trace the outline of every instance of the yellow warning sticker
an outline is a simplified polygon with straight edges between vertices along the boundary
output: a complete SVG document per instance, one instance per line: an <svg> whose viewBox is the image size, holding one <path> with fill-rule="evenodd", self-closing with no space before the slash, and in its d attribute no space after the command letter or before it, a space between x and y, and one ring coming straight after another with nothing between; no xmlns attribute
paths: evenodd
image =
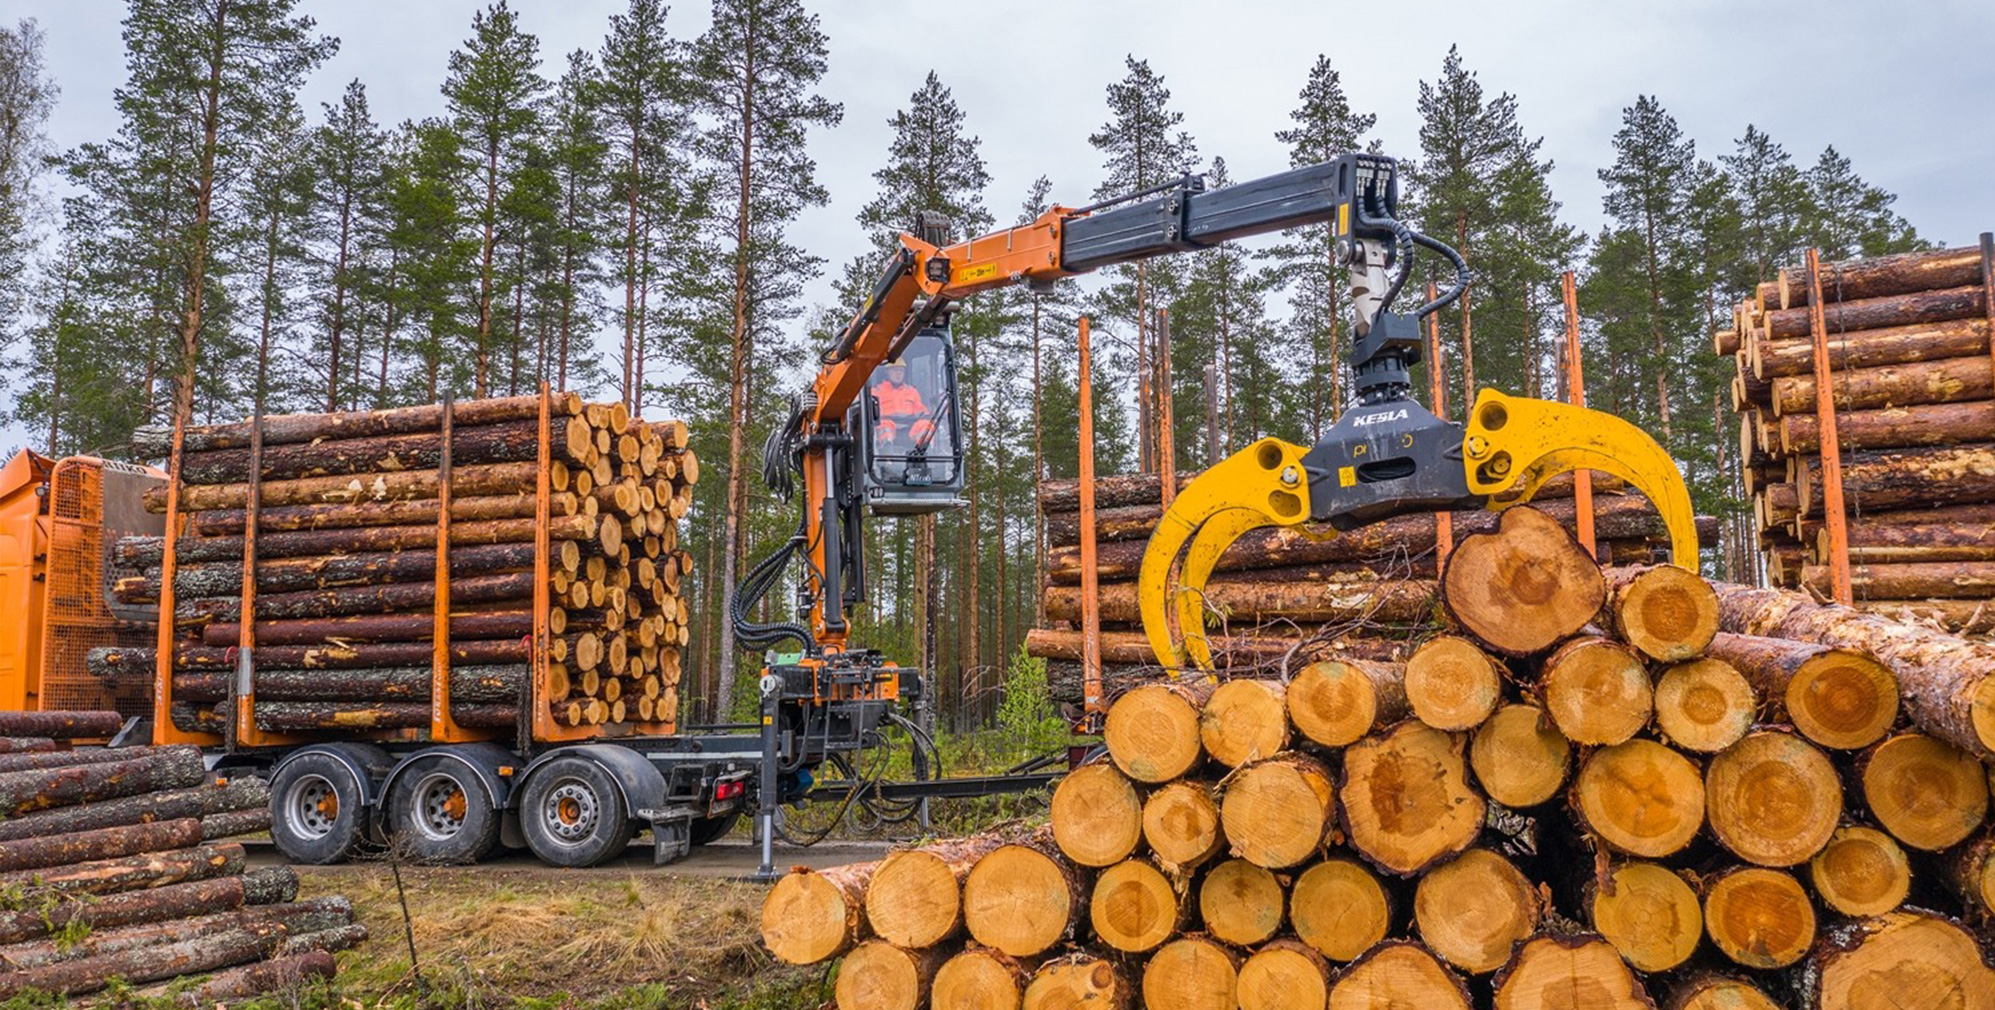
<svg viewBox="0 0 1995 1010"><path fill-rule="evenodd" d="M1355 467L1349 466L1339 468L1339 486L1348 488L1354 486L1357 482L1355 471Z"/></svg>
<svg viewBox="0 0 1995 1010"><path fill-rule="evenodd" d="M999 268L997 263L987 263L963 267L953 273L952 282L958 284L971 283L991 278L997 275Z"/></svg>
<svg viewBox="0 0 1995 1010"><path fill-rule="evenodd" d="M1350 204L1339 204L1337 226L1336 233L1341 235L1350 233Z"/></svg>

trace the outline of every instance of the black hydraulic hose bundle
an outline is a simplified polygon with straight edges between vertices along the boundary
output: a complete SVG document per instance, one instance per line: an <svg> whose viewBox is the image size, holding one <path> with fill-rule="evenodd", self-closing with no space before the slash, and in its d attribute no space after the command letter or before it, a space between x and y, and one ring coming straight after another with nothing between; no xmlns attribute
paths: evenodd
<svg viewBox="0 0 1995 1010"><path fill-rule="evenodd" d="M1360 207L1359 224L1371 227L1382 227L1391 230L1396 240L1396 273L1381 303L1381 311L1387 311L1403 289L1412 274L1413 246L1418 245L1440 254L1449 260L1455 269L1455 276L1449 288L1431 301L1419 307L1413 314L1415 319L1423 318L1457 300L1466 290L1472 279L1472 273L1460 253L1440 241L1412 229L1396 219L1384 214L1375 217L1368 209Z"/></svg>

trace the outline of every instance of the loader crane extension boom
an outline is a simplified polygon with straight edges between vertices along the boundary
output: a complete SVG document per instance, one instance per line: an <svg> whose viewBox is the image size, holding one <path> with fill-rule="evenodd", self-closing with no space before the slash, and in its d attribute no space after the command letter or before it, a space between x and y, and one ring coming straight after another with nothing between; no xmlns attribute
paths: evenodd
<svg viewBox="0 0 1995 1010"><path fill-rule="evenodd" d="M823 354L816 379L765 447L764 479L786 499L803 476L803 515L794 537L745 576L732 604L737 638L748 648L794 640L807 649L803 663L824 686L882 698L894 692L876 653L847 651L850 608L864 599L862 513L920 514L954 506L961 479L953 410L925 417L927 435L897 455L885 447L873 375L885 362L930 361L947 389L935 389L937 402L954 402L953 363L946 340L953 303L972 294L1020 283L1040 285L1110 266L1306 225L1331 224L1357 316L1352 360L1358 401L1313 448L1265 438L1213 467L1181 492L1152 537L1138 583L1144 626L1158 659L1167 666L1209 665L1199 594L1220 554L1246 530L1267 525L1328 524L1304 532L1321 537L1403 513L1476 505L1499 508L1525 501L1552 475L1581 467L1616 473L1647 494L1666 519L1678 563L1695 565L1696 547L1688 496L1672 459L1642 431L1609 415L1484 390L1473 407L1468 428L1442 421L1411 398L1409 371L1420 356L1419 319L1458 298L1470 278L1456 252L1397 221L1397 165L1381 155L1354 154L1209 192L1194 175L1091 206L1052 208L1031 222L945 246L947 223L927 217L902 239L867 300ZM1416 244L1446 257L1456 269L1451 290L1408 314L1394 314L1390 306L1408 282ZM806 559L798 600L802 623L755 624L748 614L798 552ZM1175 585L1170 573L1181 552L1186 553ZM829 676L842 667L860 676Z"/></svg>

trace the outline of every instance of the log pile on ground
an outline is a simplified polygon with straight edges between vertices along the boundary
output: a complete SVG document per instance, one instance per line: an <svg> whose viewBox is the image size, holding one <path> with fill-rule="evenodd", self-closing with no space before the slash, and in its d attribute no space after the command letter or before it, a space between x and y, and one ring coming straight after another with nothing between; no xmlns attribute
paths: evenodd
<svg viewBox="0 0 1995 1010"><path fill-rule="evenodd" d="M332 975L334 954L367 938L347 899L335 896L297 902L297 877L289 867L246 870L244 846L226 839L269 829L269 793L260 779L207 773L200 751L192 746L67 749L68 739L102 737L101 727L123 722L115 713L0 713L0 734L45 743L0 754L0 999L35 991L66 997L96 992L118 981L164 996L166 983L187 975L210 976L192 988L173 990L183 1006L206 1007Z"/></svg>
<svg viewBox="0 0 1995 1010"><path fill-rule="evenodd" d="M558 724L669 732L677 717L681 648L689 639L689 609L680 592L693 560L680 546L677 521L688 510L699 471L683 422L634 420L622 405L586 404L574 393L551 396L549 430L541 432L537 395L461 402L452 408L447 548L451 716L465 728L513 728L530 697L542 697ZM265 418L256 511L254 720L265 731L396 729L430 726L443 414L441 406ZM174 722L185 731L217 731L227 699L243 619L245 527L250 520L250 424L193 427L185 435L180 508L186 524L175 544ZM532 691L530 646L535 622L538 457L545 436L549 453L547 628L550 632L547 681ZM132 537L117 545L114 560L130 572L114 584L117 597L128 602L158 601L164 552L160 538ZM91 653L89 667L106 678L153 678L154 651L105 649ZM162 456L170 446L165 434L147 431L136 440L140 452ZM164 512L168 493L164 486L145 500L149 510Z"/></svg>
<svg viewBox="0 0 1995 1010"><path fill-rule="evenodd" d="M1853 598L1859 609L1930 622L1951 630L1981 635L1995 630L1995 360L1989 351L1990 318L1979 248L1963 248L1821 264L1818 270L1845 501ZM1736 307L1731 327L1716 332L1714 348L1737 363L1731 398L1739 416L1742 469L1770 580L1776 586L1808 589L1826 598L1832 585L1821 466L1822 424L1817 409L1811 294L1806 268L1788 268Z"/></svg>
<svg viewBox="0 0 1995 1010"><path fill-rule="evenodd" d="M1159 1010L1869 1010L1995 1007L1995 978L1978 930L1995 915L1995 831L1988 824L1995 717L1995 647L1777 591L1713 584L1674 566L1600 567L1545 513L1515 508L1458 547L1441 575L1443 613L1402 660L1333 652L1260 677L1159 679L1121 692L1106 714L1103 756L1072 771L1053 793L1049 825L898 851L877 863L791 872L764 903L763 941L780 960L805 964L843 957L835 989L842 1010L1094 1007Z"/></svg>
<svg viewBox="0 0 1995 1010"><path fill-rule="evenodd" d="M1284 659L1301 639L1324 627L1363 623L1378 631L1416 632L1433 618L1436 602L1436 515L1422 514L1397 518L1321 540L1300 530L1268 528L1248 532L1221 557L1204 592L1214 627L1214 652L1239 669ZM1117 680L1140 679L1155 660L1140 630L1136 583L1149 536L1162 514L1160 477L1154 473L1103 477L1096 481L1096 575L1099 587L1102 659ZM1042 482L1037 494L1044 523L1044 625L1027 631L1028 653L1048 661L1063 696L1080 697L1075 666L1081 654L1081 530L1077 481L1056 479ZM1611 475L1593 473L1597 555L1610 565L1644 563L1667 555L1667 537L1659 515L1647 501ZM1537 496L1538 509L1570 528L1576 523L1571 475L1549 481ZM1453 543L1495 527L1496 515L1483 509L1450 513ZM1700 530L1716 528L1714 520L1699 519ZM1180 473L1180 487L1196 475Z"/></svg>

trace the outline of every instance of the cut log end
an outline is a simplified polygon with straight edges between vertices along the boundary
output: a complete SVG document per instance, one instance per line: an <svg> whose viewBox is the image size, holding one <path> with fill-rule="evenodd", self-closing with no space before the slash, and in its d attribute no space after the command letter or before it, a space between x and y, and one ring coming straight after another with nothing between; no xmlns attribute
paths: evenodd
<svg viewBox="0 0 1995 1010"><path fill-rule="evenodd" d="M1024 974L1016 962L1002 954L982 949L970 949L953 956L938 969L931 986L930 1003L933 1010L1019 1010L1024 984Z"/></svg>
<svg viewBox="0 0 1995 1010"><path fill-rule="evenodd" d="M1025 990L1020 1010L1067 1010L1071 1008L1100 1008L1104 1010L1131 1010L1135 1001L1135 988L1124 973L1108 960L1082 955L1057 959L1040 967Z"/></svg>
<svg viewBox="0 0 1995 1010"><path fill-rule="evenodd" d="M1575 781L1573 807L1590 830L1617 851L1644 858L1660 858L1680 851L1695 837L1704 820L1705 796L1703 781L1696 765L1682 755L1654 741L1638 739L1597 751L1588 758Z"/></svg>
<svg viewBox="0 0 1995 1010"><path fill-rule="evenodd" d="M930 947L948 938L961 923L960 880L949 864L934 853L917 849L893 853L880 862L867 888L864 902L869 925L879 937L904 948Z"/></svg>
<svg viewBox="0 0 1995 1010"><path fill-rule="evenodd" d="M1518 947L1496 982L1493 1005L1498 1010L1653 1010L1653 1003L1613 946L1595 937L1537 936Z"/></svg>
<svg viewBox="0 0 1995 1010"><path fill-rule="evenodd" d="M1330 991L1329 1010L1369 1010L1411 1008L1422 1010L1469 1010L1471 1005L1463 981L1422 946L1409 941L1386 941L1367 952L1339 977Z"/></svg>
<svg viewBox="0 0 1995 1010"><path fill-rule="evenodd" d="M763 905L760 931L765 945L776 958L791 964L808 965L829 959L847 950L859 935L863 919L863 887L871 868L869 863L860 872L845 866L826 872L794 871L777 882Z"/></svg>
<svg viewBox="0 0 1995 1010"><path fill-rule="evenodd" d="M1326 1006L1329 992L1327 965L1322 956L1306 946L1290 941L1277 941L1261 948L1243 963L1238 974L1237 995L1240 1010L1319 1010Z"/></svg>
<svg viewBox="0 0 1995 1010"><path fill-rule="evenodd" d="M1540 690L1546 709L1561 732L1573 742L1585 745L1614 745L1630 739L1648 723L1653 712L1653 695L1649 675L1640 658L1623 646L1602 638L1586 637L1565 643L1546 660L1540 678Z"/></svg>
<svg viewBox="0 0 1995 1010"><path fill-rule="evenodd" d="M1673 565L1662 565L1631 572L1616 572L1610 579L1614 586L1609 610L1620 638L1651 659L1663 662L1681 662L1702 654L1718 630L1718 609L1716 593L1699 574Z"/></svg>
<svg viewBox="0 0 1995 1010"><path fill-rule="evenodd" d="M1090 921L1096 937L1103 943L1125 953L1140 954L1156 949L1172 936L1180 921L1180 903L1169 879L1153 865L1143 860L1130 860L1104 869L1095 882L1090 899Z"/></svg>
<svg viewBox="0 0 1995 1010"><path fill-rule="evenodd" d="M1806 862L1828 844L1842 814L1843 798L1837 771L1825 753L1795 734L1779 731L1764 731L1752 734L1711 760L1706 776L1707 815L1714 833L1722 844L1745 861L1763 866L1790 867Z"/></svg>
<svg viewBox="0 0 1995 1010"><path fill-rule="evenodd" d="M1300 755L1285 755L1249 765L1235 774L1226 786L1220 807L1224 834L1238 855L1259 866L1280 869L1298 865L1320 851L1333 824L1334 792L1328 770L1315 759Z"/></svg>
<svg viewBox="0 0 1995 1010"><path fill-rule="evenodd" d="M1890 668L1860 652L1832 648L1805 661L1790 680L1784 696L1785 707L1796 729L1823 746L1841 749L1860 749L1879 741L1897 720L1900 694L1897 679Z"/></svg>
<svg viewBox="0 0 1995 1010"><path fill-rule="evenodd" d="M1719 976L1704 975L1694 978L1679 985L1669 995L1665 1010L1781 1010L1780 1006L1755 985L1743 980Z"/></svg>
<svg viewBox="0 0 1995 1010"><path fill-rule="evenodd" d="M1733 666L1719 659L1703 658L1677 664L1665 672L1655 686L1655 709L1658 729L1673 743L1682 748L1703 753L1717 753L1735 744L1751 729L1758 707L1751 684Z"/></svg>
<svg viewBox="0 0 1995 1010"><path fill-rule="evenodd" d="M1311 866L1295 879L1291 901L1291 923L1300 940L1326 957L1341 962L1352 961L1384 939L1393 920L1388 895L1379 879L1363 865L1347 858L1331 858Z"/></svg>
<svg viewBox="0 0 1995 1010"><path fill-rule="evenodd" d="M1015 957L1029 957L1045 952L1066 935L1074 918L1079 898L1077 877L1049 855L1030 845L1010 844L994 850L978 861L965 880L963 892L964 921L972 937L979 943Z"/></svg>
<svg viewBox="0 0 1995 1010"><path fill-rule="evenodd" d="M1228 767L1238 767L1250 761L1274 756L1288 748L1289 722L1286 711L1284 685L1277 682L1256 680L1235 680L1219 686L1203 706L1200 722L1201 740L1206 751L1214 760Z"/></svg>
<svg viewBox="0 0 1995 1010"><path fill-rule="evenodd" d="M1153 792L1144 804L1142 822L1144 839L1158 860L1179 871L1195 867L1215 855L1221 846L1219 809L1207 787L1197 782L1177 781L1168 784Z"/></svg>
<svg viewBox="0 0 1995 1010"><path fill-rule="evenodd" d="M1867 826L1853 825L1837 830L1826 847L1809 862L1810 881L1826 906L1843 915L1858 917L1882 914L1903 904L1910 892L1911 870L1906 852L1888 833ZM1984 899L1995 894L1995 878L1983 877L1978 890Z"/></svg>
<svg viewBox="0 0 1995 1010"><path fill-rule="evenodd" d="M1938 851L1965 840L1986 818L1989 802L1989 786L1985 768L1972 754L1940 739L1917 733L1903 733L1884 741L1867 751L1862 762L1861 784L1866 802L1877 821L1902 843L1917 850Z"/></svg>
<svg viewBox="0 0 1995 1010"><path fill-rule="evenodd" d="M1340 796L1345 828L1353 847L1382 868L1401 875L1414 874L1448 856L1466 849L1480 832L1486 803L1467 781L1464 738L1410 722L1348 748L1345 755L1346 782Z"/></svg>
<svg viewBox="0 0 1995 1010"><path fill-rule="evenodd" d="M1326 660L1313 663L1298 672L1288 687L1286 697L1289 714L1297 730L1310 740L1327 747L1342 747L1358 741L1379 722L1404 708L1403 672L1396 668L1357 660ZM1392 673L1400 674L1395 683Z"/></svg>
<svg viewBox="0 0 1995 1010"><path fill-rule="evenodd" d="M1147 684L1122 694L1110 707L1104 723L1104 742L1115 764L1131 778L1143 783L1162 783L1181 776L1193 768L1203 756L1199 730L1199 697L1192 694L1197 688L1174 685Z"/></svg>
<svg viewBox="0 0 1995 1010"><path fill-rule="evenodd" d="M1571 760L1571 745L1537 706L1516 704L1499 708L1475 733L1469 756L1478 782L1491 799L1510 808L1528 808L1550 801L1564 783Z"/></svg>
<svg viewBox="0 0 1995 1010"><path fill-rule="evenodd" d="M1529 880L1501 855L1486 849L1472 849L1422 876L1415 893L1414 914L1422 942L1449 963L1470 974L1484 974L1503 966L1514 944L1535 933L1541 912L1540 898Z"/></svg>
<svg viewBox="0 0 1995 1010"><path fill-rule="evenodd" d="M1429 640L1417 648L1407 661L1404 682L1406 696L1416 718L1437 729L1453 731L1471 730L1487 720L1501 700L1502 674L1496 662L1473 643L1459 636L1445 635Z"/></svg>
<svg viewBox="0 0 1995 1010"><path fill-rule="evenodd" d="M1157 951L1144 965L1141 985L1145 1006L1175 1010L1236 1010L1237 957L1223 945L1203 937L1188 936L1173 941Z"/></svg>
<svg viewBox="0 0 1995 1010"><path fill-rule="evenodd" d="M1656 972L1672 970L1687 962L1701 941L1703 932L1702 911L1696 893L1684 879L1673 871L1653 863L1629 862L1614 868L1606 885L1589 888L1586 906L1592 925L1637 971Z"/></svg>
<svg viewBox="0 0 1995 1010"><path fill-rule="evenodd" d="M1902 1007L1969 1008L1995 1006L1995 972L1988 967L1974 938L1959 926L1930 913L1899 911L1862 921L1838 937L1839 943L1822 945L1811 960L1808 977L1812 1006L1825 1010L1866 1010L1873 1007Z"/></svg>
<svg viewBox="0 0 1995 1010"><path fill-rule="evenodd" d="M839 1006L877 1008L881 1010L916 1010L927 1005L930 984L941 960L936 953L903 949L879 940L871 940L860 944L845 956L837 975L835 994Z"/></svg>
<svg viewBox="0 0 1995 1010"><path fill-rule="evenodd" d="M1539 652L1580 629L1600 611L1607 590L1597 565L1561 524L1535 509L1519 507L1503 511L1496 532L1469 536L1451 554L1443 579L1443 597L1450 614L1479 640L1502 653L1519 656Z"/></svg>
<svg viewBox="0 0 1995 1010"><path fill-rule="evenodd" d="M1142 802L1130 780L1111 763L1101 762L1076 769L1062 779L1051 800L1051 821L1056 842L1063 854L1084 867L1105 867L1127 858L1135 849L1142 835Z"/></svg>
<svg viewBox="0 0 1995 1010"><path fill-rule="evenodd" d="M1271 871L1242 859L1231 859L1216 865L1205 877L1199 888L1198 901L1201 918L1208 933L1219 940L1242 947L1253 947L1271 939L1283 921L1284 888Z"/></svg>
<svg viewBox="0 0 1995 1010"><path fill-rule="evenodd" d="M1780 870L1752 867L1730 871L1707 883L1704 910L1706 931L1721 953L1734 962L1750 968L1772 969L1790 966L1806 955L1815 941L1816 917L1810 898L1795 876Z"/></svg>

